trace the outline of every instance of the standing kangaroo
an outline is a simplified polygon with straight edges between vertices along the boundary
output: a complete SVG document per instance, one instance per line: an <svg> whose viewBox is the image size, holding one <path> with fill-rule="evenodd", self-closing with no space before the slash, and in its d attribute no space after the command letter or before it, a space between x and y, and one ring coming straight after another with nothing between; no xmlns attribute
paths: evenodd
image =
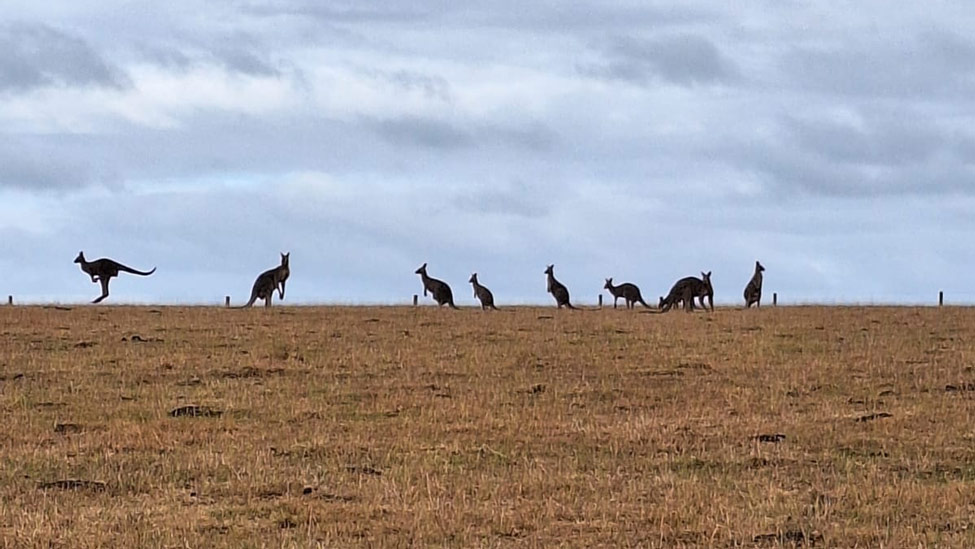
<svg viewBox="0 0 975 549"><path fill-rule="evenodd" d="M424 289L424 297L429 292L438 305L438 307L447 304L454 309L458 309L454 303L451 290L447 283L437 279L429 277L427 273L427 263L424 263L421 267L416 270L415 274L420 274Z"/></svg>
<svg viewBox="0 0 975 549"><path fill-rule="evenodd" d="M635 284L629 283L623 283L617 286L613 285L612 278L608 278L605 282L604 289L608 290L610 294L614 297L614 309L617 308L617 302L620 297L624 298L626 306L629 310L638 302L648 308L651 308L644 300L639 289Z"/></svg>
<svg viewBox="0 0 975 549"><path fill-rule="evenodd" d="M94 304L100 302L109 296L109 283L111 278L118 276L119 272L126 272L142 276L149 276L155 272L155 267L149 271L140 271L124 265L110 259L102 258L89 262L84 257L82 250L75 259L73 263L78 263L83 271L91 277L92 283L101 282L102 295L91 302Z"/></svg>
<svg viewBox="0 0 975 549"><path fill-rule="evenodd" d="M280 299L284 299L286 281L290 275L290 269L289 264L290 252L287 253L281 253L281 264L277 267L265 271L258 276L254 283L249 301L244 305L238 308L246 308L252 306L257 299L263 299L265 303L265 307L270 307L275 290L278 291Z"/></svg>
<svg viewBox="0 0 975 549"><path fill-rule="evenodd" d="M564 285L555 278L554 273L554 265L549 265L544 272L547 276L547 290L555 298L558 308L565 306L570 309L578 309L570 303L569 292L565 285Z"/></svg>
<svg viewBox="0 0 975 549"><path fill-rule="evenodd" d="M481 302L482 310L490 309L497 310L494 304L494 300L492 292L486 287L480 284L477 277L477 273L473 273L468 281L473 285L474 296Z"/></svg>
<svg viewBox="0 0 975 549"><path fill-rule="evenodd" d="M757 260L755 265L755 270L753 276L745 287L743 294L746 304L746 308L749 308L753 303L759 308L762 294L763 272L765 269Z"/></svg>
<svg viewBox="0 0 975 549"><path fill-rule="evenodd" d="M694 310L694 297L699 299L701 307L707 310L705 303L705 298L709 299L711 312L713 312L713 288L710 280L711 272L702 273L702 280L695 277L686 277L679 280L675 283L666 297L660 297L658 306L662 312L666 312L679 303L683 301L684 310L689 312Z"/></svg>

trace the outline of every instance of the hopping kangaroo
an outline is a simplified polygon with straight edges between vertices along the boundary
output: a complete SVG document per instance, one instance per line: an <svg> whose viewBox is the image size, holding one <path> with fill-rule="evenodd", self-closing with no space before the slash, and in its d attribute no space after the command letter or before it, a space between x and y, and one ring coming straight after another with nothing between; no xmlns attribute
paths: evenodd
<svg viewBox="0 0 975 549"><path fill-rule="evenodd" d="M438 307L446 304L454 309L458 309L454 303L451 290L447 283L437 279L429 277L427 273L427 263L424 263L421 267L416 270L415 274L420 274L424 289L424 297L429 292L438 305Z"/></svg>
<svg viewBox="0 0 975 549"><path fill-rule="evenodd" d="M660 297L658 305L662 312L666 312L679 303L683 302L684 310L689 312L694 310L694 297L699 299L701 307L707 310L705 303L705 298L709 299L711 312L713 312L713 288L710 280L711 272L702 273L702 280L695 277L686 277L679 280L675 283L666 297Z"/></svg>
<svg viewBox="0 0 975 549"><path fill-rule="evenodd" d="M90 262L86 261L82 250L73 262L78 263L83 271L91 277L92 283L101 282L102 295L91 302L97 304L109 296L109 283L111 278L118 276L119 272L126 272L142 276L149 276L155 272L155 267L149 271L140 271L124 265L110 259L102 258Z"/></svg>
<svg viewBox="0 0 975 549"><path fill-rule="evenodd" d="M569 292L565 285L564 285L555 278L554 273L554 265L549 265L544 272L547 276L547 290L555 298L558 308L565 306L570 309L578 309L570 303Z"/></svg>
<svg viewBox="0 0 975 549"><path fill-rule="evenodd" d="M491 309L497 310L494 304L494 300L492 292L486 287L480 284L477 277L477 273L473 273L468 281L473 285L474 296L481 302L482 310L490 308Z"/></svg>
<svg viewBox="0 0 975 549"><path fill-rule="evenodd" d="M614 309L617 308L617 302L620 297L624 298L627 309L634 308L635 303L639 302L646 307L651 308L644 300L638 287L631 283L623 283L617 286L613 285L612 278L607 278L604 287L614 298Z"/></svg>
<svg viewBox="0 0 975 549"><path fill-rule="evenodd" d="M747 308L754 304L759 308L762 294L763 272L765 269L757 260L755 265L755 271L752 277L746 286L743 293Z"/></svg>
<svg viewBox="0 0 975 549"><path fill-rule="evenodd" d="M265 271L259 275L254 283L249 301L244 305L238 308L246 308L252 306L257 299L263 299L265 303L265 307L270 307L274 293L278 291L280 299L283 300L285 293L285 284L290 274L289 260L290 252L288 253L281 253L281 264L277 267Z"/></svg>

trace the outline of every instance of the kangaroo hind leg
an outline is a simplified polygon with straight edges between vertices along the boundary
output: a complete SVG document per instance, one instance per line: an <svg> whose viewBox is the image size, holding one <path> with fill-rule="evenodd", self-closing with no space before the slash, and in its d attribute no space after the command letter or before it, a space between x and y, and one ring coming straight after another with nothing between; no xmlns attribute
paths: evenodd
<svg viewBox="0 0 975 549"><path fill-rule="evenodd" d="M91 302L94 304L100 303L103 300L109 296L109 282L110 278L101 278L100 276L99 281L101 283L102 295Z"/></svg>

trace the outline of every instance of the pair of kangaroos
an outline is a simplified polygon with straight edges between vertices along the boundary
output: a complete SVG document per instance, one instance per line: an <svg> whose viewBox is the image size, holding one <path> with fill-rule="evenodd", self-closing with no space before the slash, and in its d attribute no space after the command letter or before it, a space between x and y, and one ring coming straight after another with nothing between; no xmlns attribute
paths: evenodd
<svg viewBox="0 0 975 549"><path fill-rule="evenodd" d="M117 277L120 272L126 272L142 276L149 276L155 272L155 267L149 271L139 271L108 258L102 258L91 261L87 261L82 250L75 259L74 263L80 264L82 271L89 275L93 283L101 282L102 294L92 302L97 304L109 296L109 285L111 278ZM280 299L284 299L286 281L290 274L289 259L290 253L281 253L281 264L260 274L254 284L249 301L240 308L249 307L258 299L263 299L266 307L270 307L274 292L278 291Z"/></svg>
<svg viewBox="0 0 975 549"><path fill-rule="evenodd" d="M420 275L423 286L425 296L429 293L439 306L448 305L454 309L459 309L454 303L451 289L447 283L443 281L429 276L427 272L427 263L423 263L414 273ZM494 301L493 293L486 287L480 284L478 280L477 273L473 273L468 282L472 284L474 295L480 302L482 309L488 309L497 310Z"/></svg>

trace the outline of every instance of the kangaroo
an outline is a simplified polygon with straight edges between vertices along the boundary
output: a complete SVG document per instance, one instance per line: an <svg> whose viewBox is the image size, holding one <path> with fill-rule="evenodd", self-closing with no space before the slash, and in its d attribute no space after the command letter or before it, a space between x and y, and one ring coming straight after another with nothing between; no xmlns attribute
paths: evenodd
<svg viewBox="0 0 975 549"><path fill-rule="evenodd" d="M473 287L475 297L481 302L482 310L490 309L497 310L494 304L494 300L492 292L486 287L480 284L477 277L477 273L473 273L469 280Z"/></svg>
<svg viewBox="0 0 975 549"><path fill-rule="evenodd" d="M73 263L78 263L83 271L91 277L92 283L100 282L102 291L102 295L91 302L97 304L109 296L109 283L111 278L118 276L119 272L126 272L142 276L148 276L154 273L156 269L155 267L149 271L140 271L124 265L110 259L102 258L89 262L85 258L82 250L75 259Z"/></svg>
<svg viewBox="0 0 975 549"><path fill-rule="evenodd" d="M638 302L648 308L651 308L644 300L638 287L631 283L623 283L617 286L613 286L612 278L607 278L604 287L614 298L614 309L617 308L617 302L620 297L624 298L626 306L629 310Z"/></svg>
<svg viewBox="0 0 975 549"><path fill-rule="evenodd" d="M274 293L278 291L280 300L284 300L286 281L290 275L289 258L290 260L290 252L286 253L281 253L281 264L277 267L268 270L261 273L257 278L254 283L249 301L244 305L238 308L246 308L252 306L257 299L263 299L265 303L265 307L270 307Z"/></svg>
<svg viewBox="0 0 975 549"><path fill-rule="evenodd" d="M564 285L555 278L554 273L554 265L549 265L544 272L547 276L547 290L555 298L558 308L565 306L570 309L578 309L570 303L569 292L565 285Z"/></svg>
<svg viewBox="0 0 975 549"><path fill-rule="evenodd" d="M766 269L757 260L755 265L755 272L745 288L743 294L746 304L746 308L748 308L753 304L760 308L761 294L762 296L763 271Z"/></svg>
<svg viewBox="0 0 975 549"><path fill-rule="evenodd" d="M702 278L686 277L679 280L675 283L666 297L660 297L658 306L663 313L683 302L684 310L690 313L694 308L694 297L699 299L701 307L707 310L705 303L705 298L709 299L711 312L713 312L713 288L710 280L711 272L702 273Z"/></svg>
<svg viewBox="0 0 975 549"><path fill-rule="evenodd" d="M458 309L454 303L451 290L448 284L440 280L429 277L427 273L427 262L414 272L420 275L424 288L424 297L429 292L440 307L447 303L452 309Z"/></svg>

